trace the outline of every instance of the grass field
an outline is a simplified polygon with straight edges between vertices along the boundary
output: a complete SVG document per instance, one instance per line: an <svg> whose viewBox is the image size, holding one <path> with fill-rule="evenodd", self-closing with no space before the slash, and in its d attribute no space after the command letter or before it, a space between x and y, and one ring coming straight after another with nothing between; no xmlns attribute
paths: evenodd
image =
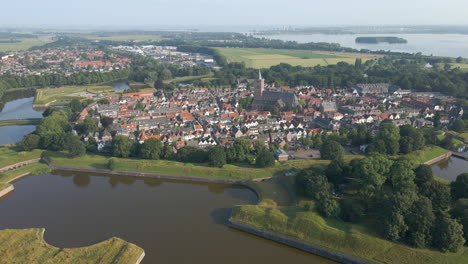
<svg viewBox="0 0 468 264"><path fill-rule="evenodd" d="M164 160L150 160L134 159L114 158L117 159L115 170L134 171L175 175L183 175L203 177L223 178L232 179L250 179L271 177L277 175L281 175L289 171L302 169L314 166L326 166L330 161L322 160L292 160L283 162L279 162L274 166L267 168L258 168L248 165L237 165L227 164L220 168L209 167L205 164L195 164ZM73 158L68 158L67 154L63 152L46 152L53 164L67 166L106 169L108 168L108 161L110 157L106 156L89 154L81 157ZM355 158L357 156L347 156L346 159Z"/></svg>
<svg viewBox="0 0 468 264"><path fill-rule="evenodd" d="M82 99L87 97L83 96L74 95L72 94L88 92L94 94L112 95L116 93L111 86L64 86L59 88L46 88L37 90L34 105L46 105L44 104L58 105L63 104L75 98Z"/></svg>
<svg viewBox="0 0 468 264"><path fill-rule="evenodd" d="M167 83L176 82L176 83L183 82L187 82L200 79L212 79L214 78L210 78L215 74L211 73L210 74L197 76L191 76L179 77L172 79L163 81L165 82L163 83Z"/></svg>
<svg viewBox="0 0 468 264"><path fill-rule="evenodd" d="M24 161L40 158L43 151L43 150L36 149L31 151L19 151L16 147L12 146L0 146L0 168L1 168Z"/></svg>
<svg viewBox="0 0 468 264"><path fill-rule="evenodd" d="M31 38L33 39L17 39L21 41L22 42L14 43L0 43L0 52L15 51L19 51L26 50L34 46L38 46L43 45L46 43L36 38ZM4 40L2 39L0 39L0 40Z"/></svg>
<svg viewBox="0 0 468 264"><path fill-rule="evenodd" d="M361 58L363 62L372 59L381 57L380 55L368 54L352 53L330 52L299 50L266 49L254 49L232 48L217 48L225 56L226 56L229 62L244 62L247 67L260 68L265 68L282 63L287 63L296 66L296 65L307 66L314 66L319 65L324 66L338 63L339 62L346 62L351 64L355 63L356 58Z"/></svg>
<svg viewBox="0 0 468 264"><path fill-rule="evenodd" d="M130 34L126 35L115 35L102 37L90 35L85 38L96 40L103 40L122 41L134 41L138 42L143 41L156 41L164 39L160 36L162 35L150 34Z"/></svg>
<svg viewBox="0 0 468 264"><path fill-rule="evenodd" d="M57 248L46 243L43 238L44 229L23 229L19 230L7 229L0 231L0 263L10 264L17 263L42 264L86 264L90 263L113 264L120 264L135 263L144 251L140 247L115 237L88 247L74 248Z"/></svg>

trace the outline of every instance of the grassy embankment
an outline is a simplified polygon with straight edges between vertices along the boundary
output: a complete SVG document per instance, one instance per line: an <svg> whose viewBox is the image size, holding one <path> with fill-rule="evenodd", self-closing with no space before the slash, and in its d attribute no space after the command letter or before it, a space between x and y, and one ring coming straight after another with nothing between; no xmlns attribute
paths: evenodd
<svg viewBox="0 0 468 264"><path fill-rule="evenodd" d="M29 39L17 39L21 42L13 43L0 43L0 52L15 51L19 51L26 50L34 46L38 46L43 45L47 43L36 38L31 38ZM0 39L4 41L6 39Z"/></svg>
<svg viewBox="0 0 468 264"><path fill-rule="evenodd" d="M0 263L4 263L59 264L101 263L124 264L136 262L143 252L142 248L115 237L91 246L78 248L65 248L63 249L54 247L46 243L43 238L44 229L29 229L15 230L8 229L0 231Z"/></svg>
<svg viewBox="0 0 468 264"><path fill-rule="evenodd" d="M419 165L445 154L449 151L438 146L433 145L429 145L424 148L424 149L412 152L402 156L405 158L411 161L415 166Z"/></svg>
<svg viewBox="0 0 468 264"><path fill-rule="evenodd" d="M23 119L5 120L0 120L0 126L10 126L33 125L37 125L39 124L41 119L39 118L33 118L31 119Z"/></svg>
<svg viewBox="0 0 468 264"><path fill-rule="evenodd" d="M237 165L227 164L220 168L216 168L210 167L205 164L200 164L186 163L174 161L162 160L148 160L124 158L114 158L116 161L114 170L156 173L175 175L182 175L219 178L234 179L243 180L259 178L271 177L276 175L280 175L288 171L302 169L312 166L323 166L329 163L329 161L317 160L294 160L278 163L274 166L267 168L258 168L248 165ZM69 158L64 152L47 152L52 164L68 166L104 169L108 169L108 162L110 157L106 156L90 154L75 158ZM347 159L355 158L360 156L346 156Z"/></svg>
<svg viewBox="0 0 468 264"><path fill-rule="evenodd" d="M40 158L42 150L35 150L28 152L23 152L17 151L15 147L10 147L2 146L0 149L0 168L6 167L6 166L33 159ZM45 169L49 168L46 164L34 163L25 166L18 169L0 173L0 190L1 190L10 186L9 180L10 181L20 175L31 173L38 173Z"/></svg>
<svg viewBox="0 0 468 264"><path fill-rule="evenodd" d="M244 205L235 207L230 220L263 230L268 231L334 251L375 263L384 263L388 264L399 263L432 263L457 264L468 263L468 247L457 253L442 253L438 251L425 249L417 249L383 239L371 229L359 224L352 224L334 219L326 219L322 217L314 210L306 210L304 204L313 204L313 202L297 196L294 186L294 176L277 178L266 182L258 182L250 183L251 187L255 188L260 197L260 203L256 205ZM448 152L444 149L434 146L429 146L422 150L405 156L417 163L422 163Z"/></svg>
<svg viewBox="0 0 468 264"><path fill-rule="evenodd" d="M112 86L65 86L58 88L53 88L37 89L36 96L34 101L34 105L43 105L47 104L56 105L62 105L75 98L82 99L87 98L85 94L87 92L91 94L101 94L106 96L116 94Z"/></svg>
<svg viewBox="0 0 468 264"><path fill-rule="evenodd" d="M229 62L244 62L247 67L260 68L265 68L282 63L287 63L295 66L299 65L304 66L314 66L319 65L323 66L335 64L339 62L346 62L350 64L354 64L357 58L361 58L364 64L365 61L381 57L380 55L355 53L331 52L318 51L300 50L265 49L238 48L217 48L227 58Z"/></svg>

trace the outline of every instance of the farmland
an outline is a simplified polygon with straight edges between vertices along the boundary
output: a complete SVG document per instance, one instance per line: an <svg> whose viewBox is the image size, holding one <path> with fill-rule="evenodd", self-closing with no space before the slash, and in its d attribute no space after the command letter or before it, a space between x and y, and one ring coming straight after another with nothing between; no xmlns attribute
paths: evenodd
<svg viewBox="0 0 468 264"><path fill-rule="evenodd" d="M351 53L331 52L300 50L261 49L226 48L219 48L218 50L227 58L229 62L244 62L247 67L260 68L265 68L282 63L287 63L296 66L298 65L303 66L314 66L319 65L323 66L336 64L339 62L345 62L353 64L357 58L361 58L363 62L373 59L381 57L381 56L373 54Z"/></svg>
<svg viewBox="0 0 468 264"><path fill-rule="evenodd" d="M2 43L0 43L0 52L13 51L19 51L26 50L34 46L39 46L45 44L45 42L35 38L32 38L28 39L20 39L19 38L20 42L14 43L9 43L7 42L3 43L3 41L8 41L4 39L0 39L1 42L2 40Z"/></svg>

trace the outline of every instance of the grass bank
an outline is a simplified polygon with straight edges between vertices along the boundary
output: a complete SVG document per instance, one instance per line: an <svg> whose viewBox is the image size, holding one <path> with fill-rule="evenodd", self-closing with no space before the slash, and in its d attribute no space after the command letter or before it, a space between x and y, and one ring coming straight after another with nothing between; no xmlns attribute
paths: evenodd
<svg viewBox="0 0 468 264"><path fill-rule="evenodd" d="M0 168L6 167L6 166L18 163L29 160L40 158L43 151L43 150L36 149L31 151L20 151L17 147L13 146L0 146Z"/></svg>
<svg viewBox="0 0 468 264"><path fill-rule="evenodd" d="M282 63L287 63L296 66L314 66L319 65L323 66L335 64L339 62L346 62L351 64L355 63L356 58L361 58L363 62L373 59L383 57L379 55L354 53L333 52L302 50L270 49L251 48L217 48L228 60L230 62L244 62L247 67L260 68L267 68Z"/></svg>
<svg viewBox="0 0 468 264"><path fill-rule="evenodd" d="M44 229L27 229L17 230L8 229L0 231L0 263L5 263L56 264L68 264L95 263L122 264L135 263L143 252L142 248L115 237L97 244L91 246L78 248L65 248L63 249L54 247L46 243L43 238Z"/></svg>
<svg viewBox="0 0 468 264"><path fill-rule="evenodd" d="M431 145L424 147L422 150L414 151L408 154L402 156L402 157L406 158L412 162L415 166L426 162L445 154L449 152L449 151L438 146L432 145Z"/></svg>
<svg viewBox="0 0 468 264"><path fill-rule="evenodd" d="M113 158L116 159L114 170L131 171L166 174L173 175L183 175L201 177L223 178L228 179L245 180L271 177L283 174L290 171L303 169L313 166L326 166L330 161L322 160L293 160L281 162L277 162L274 166L266 168L258 168L244 164L232 165L234 164L227 164L220 168L209 167L207 164L198 164L164 160L149 160L125 158ZM52 164L67 166L104 169L108 169L108 162L111 157L107 156L90 154L75 158L69 158L65 152L46 152ZM347 156L346 159L358 158L356 156Z"/></svg>
<svg viewBox="0 0 468 264"><path fill-rule="evenodd" d="M307 243L326 249L374 263L399 264L425 264L429 263L434 264L457 264L468 263L468 248L465 247L463 250L457 253L443 253L426 249L416 249L404 245L391 242L380 238L370 230L360 225L346 223L340 220L328 219L323 218L313 210L307 210L300 204L296 206L277 206L272 200L266 200L258 205L248 205L238 206L233 209L231 219L235 222L278 234Z"/></svg>
<svg viewBox="0 0 468 264"><path fill-rule="evenodd" d="M0 120L0 126L13 126L32 125L39 125L41 119L39 118L35 118L31 119L23 119L5 120Z"/></svg>

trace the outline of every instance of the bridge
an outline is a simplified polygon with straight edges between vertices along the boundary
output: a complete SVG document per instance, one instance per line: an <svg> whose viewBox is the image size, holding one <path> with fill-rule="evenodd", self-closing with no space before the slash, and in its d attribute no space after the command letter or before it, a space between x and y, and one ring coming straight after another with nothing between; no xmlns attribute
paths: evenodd
<svg viewBox="0 0 468 264"><path fill-rule="evenodd" d="M457 152L453 152L452 155L463 159L466 160L468 160L468 154Z"/></svg>

